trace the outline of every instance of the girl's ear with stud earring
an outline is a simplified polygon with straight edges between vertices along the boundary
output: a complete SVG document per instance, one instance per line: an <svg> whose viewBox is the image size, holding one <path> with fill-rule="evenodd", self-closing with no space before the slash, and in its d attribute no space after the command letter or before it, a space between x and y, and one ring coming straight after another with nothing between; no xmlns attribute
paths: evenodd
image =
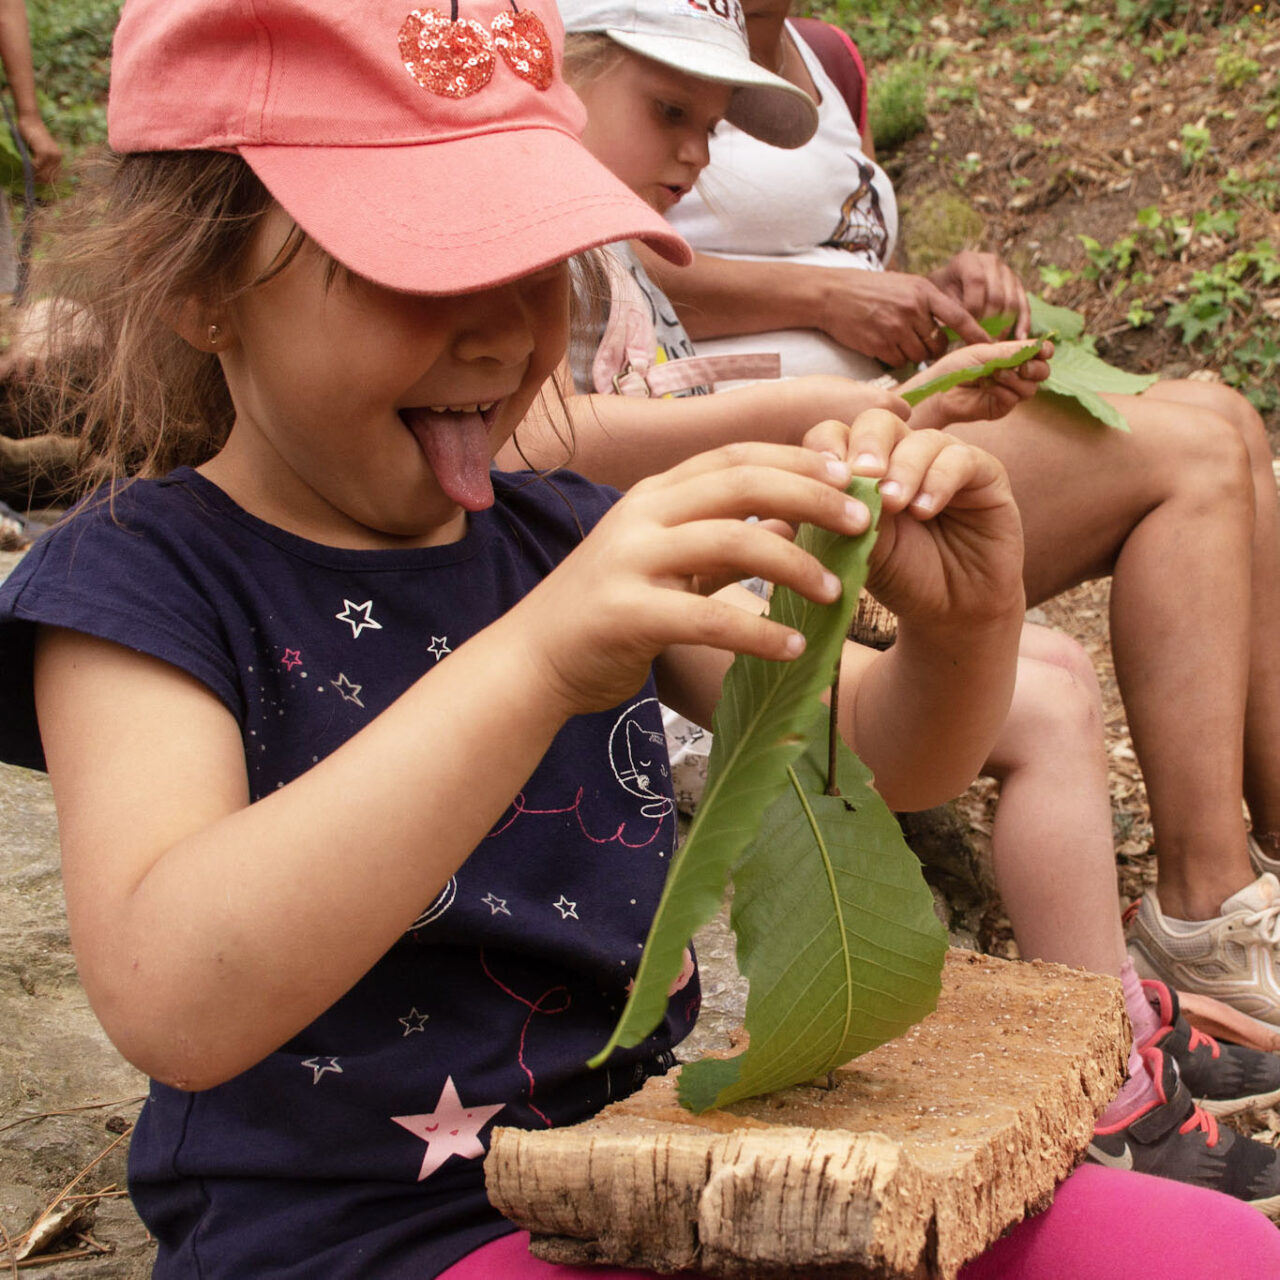
<svg viewBox="0 0 1280 1280"><path fill-rule="evenodd" d="M166 320L178 336L197 351L207 354L222 354L235 346L235 329L228 322L227 314L212 303L193 297L177 300L167 309Z"/></svg>

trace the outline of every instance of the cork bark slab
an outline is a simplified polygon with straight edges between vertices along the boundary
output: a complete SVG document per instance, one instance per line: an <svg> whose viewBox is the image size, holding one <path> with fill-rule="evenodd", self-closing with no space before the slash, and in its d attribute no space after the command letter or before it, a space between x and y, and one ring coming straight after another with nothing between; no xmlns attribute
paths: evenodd
<svg viewBox="0 0 1280 1280"><path fill-rule="evenodd" d="M496 1128L485 1168L490 1199L504 1213L533 1234L535 1254L556 1262L592 1262L768 1280L807 1277L948 1279L1024 1215L1044 1207L1088 1144L1096 1118L1122 1082L1129 1035L1119 981L1038 962L1021 964L954 950L948 956L938 1010L903 1036L836 1071L832 1084L817 1081L696 1117L678 1105L672 1076L650 1080L641 1091L580 1125L546 1132Z"/></svg>

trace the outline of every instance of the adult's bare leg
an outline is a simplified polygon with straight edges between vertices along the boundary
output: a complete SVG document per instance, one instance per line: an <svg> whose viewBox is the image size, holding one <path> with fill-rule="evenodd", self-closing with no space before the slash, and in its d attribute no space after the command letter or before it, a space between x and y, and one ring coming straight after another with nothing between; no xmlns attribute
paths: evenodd
<svg viewBox="0 0 1280 1280"><path fill-rule="evenodd" d="M1132 430L1128 433L1102 427L1061 402L1038 396L999 421L959 425L950 429L999 456L1008 468L1023 517L1027 543L1026 582L1029 601L1043 600L1085 579L1112 575L1111 636L1118 680L1148 791L1156 837L1160 900L1166 915L1190 920L1215 918L1222 901L1252 880L1241 810L1245 708L1250 668L1250 601L1254 528L1254 489L1246 448L1234 426L1218 413L1157 398L1115 397Z"/></svg>
<svg viewBox="0 0 1280 1280"><path fill-rule="evenodd" d="M1243 791L1255 829L1270 854L1280 858L1280 769L1273 767L1280 755L1280 635L1280 507L1270 442L1260 415L1243 396L1222 384L1183 380L1156 383L1145 396L1166 399L1177 405L1193 405L1216 413L1231 423L1247 447L1255 497L1255 518L1253 534L1253 571L1251 587L1250 662L1244 736Z"/></svg>

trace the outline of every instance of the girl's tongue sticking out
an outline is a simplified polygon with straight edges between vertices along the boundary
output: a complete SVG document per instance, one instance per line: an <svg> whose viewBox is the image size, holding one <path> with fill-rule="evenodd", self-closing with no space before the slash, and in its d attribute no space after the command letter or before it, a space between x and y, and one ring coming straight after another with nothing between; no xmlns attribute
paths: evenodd
<svg viewBox="0 0 1280 1280"><path fill-rule="evenodd" d="M418 407L401 410L401 416L417 438L442 490L453 501L466 510L477 511L490 507L495 502L489 471L491 452L487 421L493 406L485 406L483 412L480 408L446 409Z"/></svg>

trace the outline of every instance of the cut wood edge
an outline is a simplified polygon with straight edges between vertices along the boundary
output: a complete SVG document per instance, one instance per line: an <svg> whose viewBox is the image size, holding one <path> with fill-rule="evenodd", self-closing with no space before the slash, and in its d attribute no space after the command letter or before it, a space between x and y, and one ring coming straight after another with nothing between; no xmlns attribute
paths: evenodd
<svg viewBox="0 0 1280 1280"><path fill-rule="evenodd" d="M800 1086L695 1117L678 1106L672 1076L650 1079L641 1091L579 1125L554 1131L495 1130L485 1171L493 1205L532 1234L534 1254L553 1262L641 1267L664 1273L687 1269L722 1276L948 1280L1025 1215L1045 1207L1085 1150L1097 1117L1123 1080L1129 1035L1118 981L1049 965L1015 964L955 951L948 958L940 1011L897 1040L836 1071L834 1090ZM989 1051L943 1063L959 1018L986 1024Z"/></svg>

